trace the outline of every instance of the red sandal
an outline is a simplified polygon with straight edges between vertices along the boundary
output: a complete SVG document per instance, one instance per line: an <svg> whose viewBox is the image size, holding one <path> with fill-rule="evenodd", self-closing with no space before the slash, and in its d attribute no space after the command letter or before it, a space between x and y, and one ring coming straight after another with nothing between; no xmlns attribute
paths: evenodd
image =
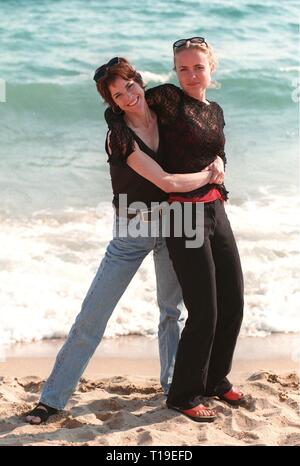
<svg viewBox="0 0 300 466"><path fill-rule="evenodd" d="M237 406L241 405L245 402L245 398L244 394L237 388L233 387L228 391L226 392L221 395L217 395L220 400L225 401L229 404L233 406Z"/></svg>
<svg viewBox="0 0 300 466"><path fill-rule="evenodd" d="M215 411L201 404L198 405L190 409L183 409L169 405L168 406L169 409L173 409L183 414L194 421L199 422L213 422L216 418Z"/></svg>

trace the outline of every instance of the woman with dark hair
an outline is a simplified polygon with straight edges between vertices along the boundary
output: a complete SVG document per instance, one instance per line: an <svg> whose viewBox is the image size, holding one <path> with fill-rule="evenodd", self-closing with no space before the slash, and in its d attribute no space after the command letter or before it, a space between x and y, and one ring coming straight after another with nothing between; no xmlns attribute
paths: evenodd
<svg viewBox="0 0 300 466"><path fill-rule="evenodd" d="M160 318L158 334L161 369L160 380L166 396L171 382L177 348L183 321L181 289L171 263L165 241L160 230L161 218L158 214L158 209L152 208L153 203L159 203L167 199L167 192L176 191L190 191L209 182L214 172L210 170L202 173L180 174L169 174L161 168L163 157L163 148L159 135L159 127L156 115L149 107L145 99L144 87L141 77L125 59L115 58L96 70L95 79L98 91L112 107L114 111L120 111L124 127L122 132L112 132L110 141L106 146L109 158L111 178L114 196L113 203L116 211L114 236L108 246L104 257L82 305L81 311L78 315L66 341L57 356L53 370L43 388L40 401L34 409L27 414L26 421L33 424L39 424L64 408L87 364L101 340L108 321L116 305L146 256L153 251L157 285L157 299L160 310ZM141 202L146 207L141 210L129 211L128 206ZM130 230L134 230L138 224L142 233L138 236L130 234ZM157 228L154 236L149 229L154 223ZM122 198L125 194L127 204L121 208ZM132 151L137 153L133 162L129 156ZM118 101L118 109L114 103Z"/></svg>
<svg viewBox="0 0 300 466"><path fill-rule="evenodd" d="M206 397L215 396L232 405L241 405L245 400L243 393L226 379L231 367L233 355L243 316L243 278L239 255L233 233L224 208L224 202L227 198L227 190L222 183L226 159L224 149L225 140L223 129L225 125L222 108L216 103L206 99L206 89L211 85L211 76L216 68L216 58L212 48L201 36L187 39L180 39L173 44L174 65L181 88L168 83L146 91L146 95L150 108L159 116L161 133L164 143L164 169L171 173L186 173L210 168L217 169L217 173L203 186L189 192L180 192L176 189L170 194L168 200L171 206L175 204L182 206L183 218L172 217L170 235L166 237L167 246L182 290L188 316L178 347L172 383L167 398L167 406L180 412L198 422L212 422L215 418L214 410L207 410ZM114 147L127 130L123 117L107 110L106 115ZM191 224L199 236L203 235L203 244L191 248L184 227L187 223ZM140 155L135 150L127 159L134 169ZM202 224L197 225L197 210L200 206L204 218ZM181 223L181 235L176 234L177 223ZM118 105L118 92L111 96ZM185 209L188 203L191 209Z"/></svg>

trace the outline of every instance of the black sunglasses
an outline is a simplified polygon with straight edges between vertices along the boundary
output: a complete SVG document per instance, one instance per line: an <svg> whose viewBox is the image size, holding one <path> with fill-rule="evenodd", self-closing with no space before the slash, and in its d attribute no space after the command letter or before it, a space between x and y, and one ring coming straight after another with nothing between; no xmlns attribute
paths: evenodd
<svg viewBox="0 0 300 466"><path fill-rule="evenodd" d="M105 64L96 69L93 80L94 79L96 82L98 81L104 77L108 69L115 65L120 63L121 61L122 60L118 57L114 57Z"/></svg>
<svg viewBox="0 0 300 466"><path fill-rule="evenodd" d="M189 42L197 44L205 44L206 47L208 47L208 45L204 38L202 37L192 37L192 38L176 40L173 44L173 50L177 48L179 48L185 45L186 45L187 42Z"/></svg>

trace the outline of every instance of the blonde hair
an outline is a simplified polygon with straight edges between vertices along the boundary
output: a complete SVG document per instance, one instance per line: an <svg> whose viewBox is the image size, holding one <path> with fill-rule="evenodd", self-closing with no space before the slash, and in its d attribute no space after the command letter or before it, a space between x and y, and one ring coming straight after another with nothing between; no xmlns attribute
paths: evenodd
<svg viewBox="0 0 300 466"><path fill-rule="evenodd" d="M216 69L218 62L217 56L216 55L212 47L208 43L207 45L199 43L195 43L188 41L185 44L180 47L175 48L173 52L174 56L174 70L176 70L176 64L175 60L176 56L177 55L181 52L188 49L196 49L204 53L208 56L208 59L210 67L214 66L215 70Z"/></svg>

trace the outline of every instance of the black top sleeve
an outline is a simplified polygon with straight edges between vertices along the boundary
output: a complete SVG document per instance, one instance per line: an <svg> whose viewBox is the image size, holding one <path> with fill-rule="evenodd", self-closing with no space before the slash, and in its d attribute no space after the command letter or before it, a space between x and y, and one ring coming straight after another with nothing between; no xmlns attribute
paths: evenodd
<svg viewBox="0 0 300 466"><path fill-rule="evenodd" d="M181 92L179 88L172 84L162 84L164 85L157 86L146 91L145 96L148 104L156 113L159 117L162 124L171 124L177 116L182 98Z"/></svg>
<svg viewBox="0 0 300 466"><path fill-rule="evenodd" d="M218 104L219 111L220 117L220 125L224 130L225 124L224 113L222 107ZM223 161L224 165L224 170L225 170L227 162L226 153L225 155L224 149L217 154L217 155L221 157Z"/></svg>
<svg viewBox="0 0 300 466"><path fill-rule="evenodd" d="M108 157L108 162L115 165L125 164L128 157L134 150L134 139L132 133L125 123L122 114L115 114L110 107L105 110L105 118L109 128L110 136L109 138L110 142L111 154L109 153L108 148L108 132L107 134L105 146Z"/></svg>

